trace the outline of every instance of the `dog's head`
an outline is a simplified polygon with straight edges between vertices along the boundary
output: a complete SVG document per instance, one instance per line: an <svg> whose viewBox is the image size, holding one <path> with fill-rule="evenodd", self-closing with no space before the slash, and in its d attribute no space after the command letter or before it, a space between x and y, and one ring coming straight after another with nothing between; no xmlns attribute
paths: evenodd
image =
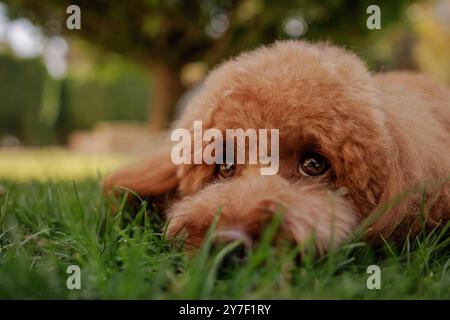
<svg viewBox="0 0 450 320"><path fill-rule="evenodd" d="M332 237L337 245L351 232L361 219L370 213L379 203L389 172L389 135L385 132L383 115L378 107L377 95L370 76L362 62L355 56L343 50L323 44L312 44L291 41L279 43L244 54L219 66L209 76L201 92L191 102L183 116L175 125L193 131L193 122L201 119L204 129L215 128L223 132L227 129L279 129L279 169L277 175L261 176L260 164L188 164L176 165L171 162L169 148L140 167L113 175L107 184L124 185L145 196L153 196L175 190L178 196L168 211L169 225L168 230L170 237L184 231L187 245L196 247L200 245L216 215L220 212L216 237L225 241L241 238L247 243L256 242L265 225L278 210L284 216L279 236L300 243L313 234L318 251L325 251Z"/></svg>

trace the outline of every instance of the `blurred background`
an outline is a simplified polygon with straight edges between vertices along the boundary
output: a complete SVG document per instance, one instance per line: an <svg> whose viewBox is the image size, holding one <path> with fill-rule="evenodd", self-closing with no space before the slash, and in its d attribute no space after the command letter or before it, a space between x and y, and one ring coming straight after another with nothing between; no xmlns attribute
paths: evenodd
<svg viewBox="0 0 450 320"><path fill-rule="evenodd" d="M0 179L44 179L49 178L76 179L105 172L123 162L132 155L149 151L200 85L211 68L236 53L281 39L327 40L353 50L365 60L371 70L409 69L425 72L450 85L450 0L396 1L292 0L280 1L258 0L136 0L126 1L88 0L84 1L68 0L0 0ZM366 28L367 6L377 4L381 10L381 30L370 30ZM74 4L81 8L81 30L70 30L66 27L67 7Z"/></svg>

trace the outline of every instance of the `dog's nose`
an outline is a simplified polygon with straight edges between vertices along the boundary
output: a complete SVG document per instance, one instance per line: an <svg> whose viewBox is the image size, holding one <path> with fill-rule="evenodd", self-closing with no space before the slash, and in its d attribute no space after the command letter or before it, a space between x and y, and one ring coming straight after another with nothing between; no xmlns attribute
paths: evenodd
<svg viewBox="0 0 450 320"><path fill-rule="evenodd" d="M248 251L246 247L243 243L239 243L236 247L234 247L232 251L228 252L223 258L221 264L222 268L228 268L240 265L244 262L247 256L248 252Z"/></svg>
<svg viewBox="0 0 450 320"><path fill-rule="evenodd" d="M230 251L226 255L223 259L222 264L223 267L230 267L243 262L248 252L252 245L251 240L244 232L236 230L219 230L215 235L213 241L213 245L216 247L223 248L224 246L233 242L236 242L236 246Z"/></svg>
<svg viewBox="0 0 450 320"><path fill-rule="evenodd" d="M213 241L217 244L220 245L228 244L232 242L237 241L241 242L246 246L251 246L251 240L249 236L243 231L238 230L234 229L221 229L223 230L219 230L215 233Z"/></svg>

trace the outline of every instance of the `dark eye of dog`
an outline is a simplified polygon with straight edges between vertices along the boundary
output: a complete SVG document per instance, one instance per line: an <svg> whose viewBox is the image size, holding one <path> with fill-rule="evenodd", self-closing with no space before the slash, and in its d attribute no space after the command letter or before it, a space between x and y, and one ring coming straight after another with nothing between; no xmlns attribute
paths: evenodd
<svg viewBox="0 0 450 320"><path fill-rule="evenodd" d="M325 157L320 154L316 152L309 152L304 154L300 161L299 168L300 173L306 176L317 176L322 175L329 169L329 165Z"/></svg>
<svg viewBox="0 0 450 320"><path fill-rule="evenodd" d="M230 164L226 163L218 166L218 174L220 178L225 179L232 177L234 175L236 168L235 164Z"/></svg>

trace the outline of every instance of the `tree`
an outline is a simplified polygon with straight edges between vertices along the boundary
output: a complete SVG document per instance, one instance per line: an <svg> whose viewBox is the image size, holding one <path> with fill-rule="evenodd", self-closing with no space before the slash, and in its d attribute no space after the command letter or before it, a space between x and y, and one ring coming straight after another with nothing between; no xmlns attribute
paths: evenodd
<svg viewBox="0 0 450 320"><path fill-rule="evenodd" d="M366 8L374 1L368 0L353 2L341 0L326 0L318 1L296 0L275 1L271 0L141 0L119 1L95 0L50 0L46 1L26 0L7 0L11 16L24 16L43 27L46 32L51 35L62 33L71 36L78 36L99 47L116 52L140 64L154 76L152 110L149 120L152 129L161 129L168 125L173 116L176 103L181 95L186 89L180 80L180 72L187 63L201 60L211 66L223 59L242 50L283 38L300 36L308 29L306 36L313 39L333 39L339 43L350 45L367 40L365 36L369 31L366 27ZM401 8L407 0L401 1L387 1L381 5L383 29L388 23L397 19ZM81 30L68 30L65 26L67 16L66 7L75 4L81 8ZM297 21L288 25L289 17Z"/></svg>
<svg viewBox="0 0 450 320"><path fill-rule="evenodd" d="M35 59L21 60L7 54L8 55L0 55L0 125L0 137L3 135L13 135L23 141L30 143L43 143L45 132L38 120L40 116L38 106L43 98L44 86L48 79L44 66L39 60Z"/></svg>

